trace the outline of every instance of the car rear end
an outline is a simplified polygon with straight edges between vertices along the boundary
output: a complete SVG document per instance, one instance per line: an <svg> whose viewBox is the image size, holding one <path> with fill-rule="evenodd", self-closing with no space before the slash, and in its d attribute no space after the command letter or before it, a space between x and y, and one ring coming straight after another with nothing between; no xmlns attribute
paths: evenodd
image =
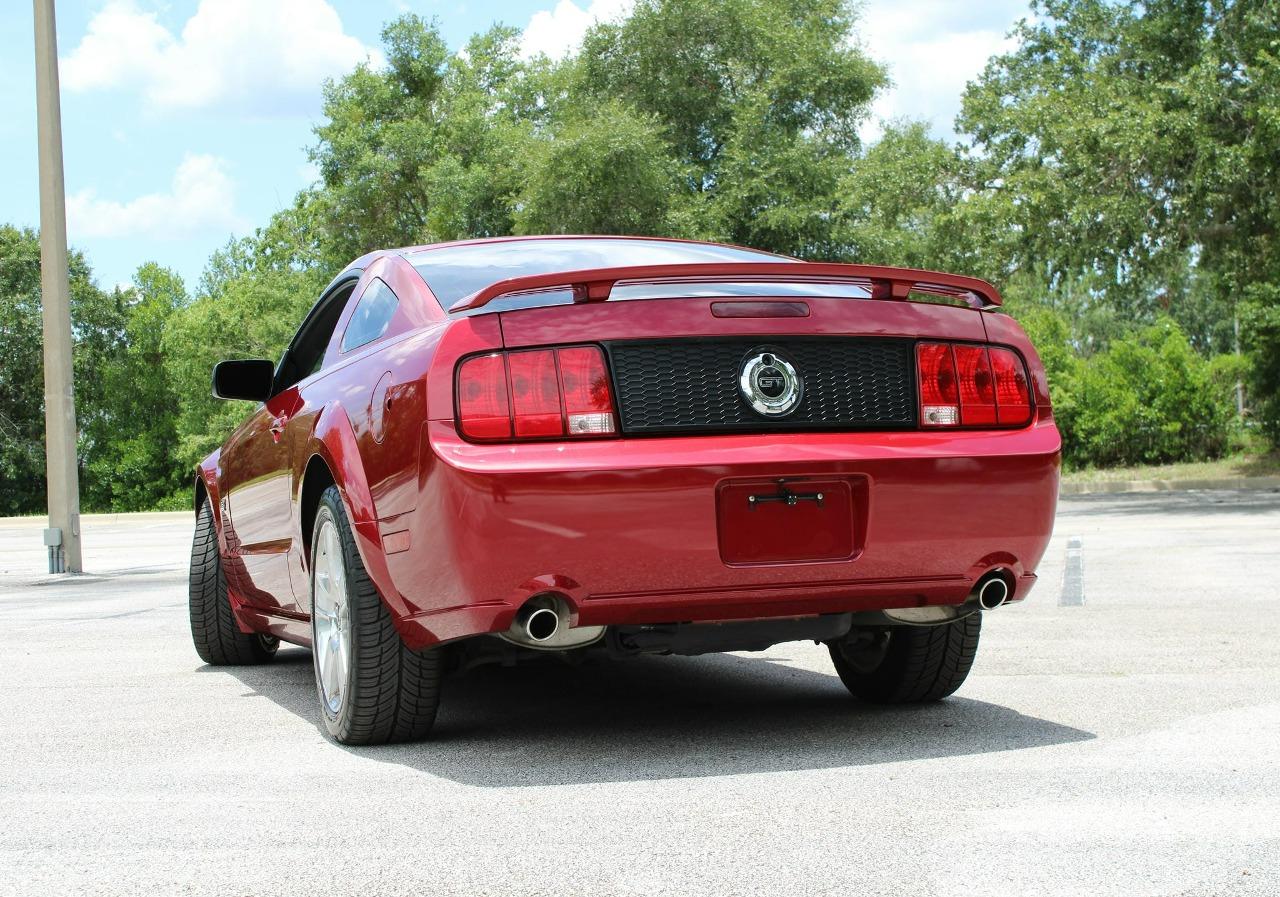
<svg viewBox="0 0 1280 897"><path fill-rule="evenodd" d="M984 584L998 582L1013 602L1026 596L1050 536L1056 503L1060 449L1041 362L1017 323L994 310L912 301L911 280L792 284L664 284L615 289L606 301L583 290L573 302L466 311L451 322L432 363L418 508L386 558L401 635L414 648L486 633L514 634L528 644L530 615L549 610L558 617L546 647L568 647L627 632L633 646L647 633L715 621L721 633L752 620L799 626L800 637L822 637L824 621L891 620L919 623L957 618Z"/></svg>

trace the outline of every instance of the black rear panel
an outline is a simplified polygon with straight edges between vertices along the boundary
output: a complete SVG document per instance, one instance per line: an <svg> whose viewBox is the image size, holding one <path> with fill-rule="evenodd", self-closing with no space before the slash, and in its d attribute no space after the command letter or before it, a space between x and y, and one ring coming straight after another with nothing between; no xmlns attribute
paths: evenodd
<svg viewBox="0 0 1280 897"><path fill-rule="evenodd" d="M914 341L907 339L756 337L606 342L624 434L636 435L691 432L837 429L902 429L916 426ZM790 359L803 382L803 395L796 409L784 417L770 419L753 411L739 389L739 372L745 359L759 349L775 349Z"/></svg>

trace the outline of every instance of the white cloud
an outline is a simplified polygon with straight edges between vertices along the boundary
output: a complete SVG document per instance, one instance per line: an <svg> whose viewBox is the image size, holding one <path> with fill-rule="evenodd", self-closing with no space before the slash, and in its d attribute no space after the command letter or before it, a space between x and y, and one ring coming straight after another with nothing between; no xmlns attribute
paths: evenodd
<svg viewBox="0 0 1280 897"><path fill-rule="evenodd" d="M630 10L633 0L593 0L585 9L571 0L560 0L551 11L541 11L534 13L524 31L521 40L521 56L531 58L541 53L553 59L561 59L578 47L590 26L599 21L611 21L621 17Z"/></svg>
<svg viewBox="0 0 1280 897"><path fill-rule="evenodd" d="M898 118L928 121L935 136L953 138L953 124L966 83L979 75L991 55L1011 50L1015 43L1004 36L1027 11L1025 0L993 0L979 4L957 3L952 0L872 0L864 5L858 28L861 45L870 56L888 67L894 86L881 94L872 106L871 118L860 131L866 141L877 139L887 121Z"/></svg>
<svg viewBox="0 0 1280 897"><path fill-rule="evenodd" d="M188 154L175 171L169 191L144 195L126 202L99 198L92 188L80 191L68 197L66 203L69 234L73 240L100 237L147 237L161 239L184 238L194 233L211 231L232 232L247 227L234 210L234 185L225 160L211 155Z"/></svg>
<svg viewBox="0 0 1280 897"><path fill-rule="evenodd" d="M139 87L149 104L161 108L202 108L225 106L261 113L310 113L318 106L322 79L342 75L367 58L378 59L377 52L345 32L338 14L327 0L203 0L177 36L159 22L157 14L140 9L133 0L112 0L91 19L85 37L61 62L61 81L70 92Z"/></svg>

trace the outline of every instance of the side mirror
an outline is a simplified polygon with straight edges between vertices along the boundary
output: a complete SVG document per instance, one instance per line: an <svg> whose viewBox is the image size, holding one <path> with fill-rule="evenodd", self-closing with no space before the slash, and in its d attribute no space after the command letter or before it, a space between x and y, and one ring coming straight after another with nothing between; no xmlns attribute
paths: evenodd
<svg viewBox="0 0 1280 897"><path fill-rule="evenodd" d="M237 399L264 402L271 396L274 380L274 363L268 360L255 359L222 361L215 365L213 371L213 396L222 399Z"/></svg>

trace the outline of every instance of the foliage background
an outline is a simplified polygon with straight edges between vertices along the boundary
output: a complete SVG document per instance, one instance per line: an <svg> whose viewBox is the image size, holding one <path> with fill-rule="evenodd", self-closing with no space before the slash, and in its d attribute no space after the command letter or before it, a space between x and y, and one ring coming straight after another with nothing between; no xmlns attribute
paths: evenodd
<svg viewBox="0 0 1280 897"><path fill-rule="evenodd" d="M222 440L246 408L210 398L207 372L220 357L276 357L328 278L371 248L515 233L661 234L735 242L806 258L901 264L975 274L998 283L1045 358L1068 465L1106 465L1212 458L1257 438L1280 442L1280 201L1275 185L1280 149L1280 4L1265 0L1033 0L1010 53L993 58L966 91L954 146L910 121L895 122L869 147L856 135L887 75L859 46L856 9L840 0L639 0L625 21L593 27L577 54L559 62L520 59L515 29L497 26L451 53L435 23L407 14L383 29L384 67L360 67L324 88L324 115L310 153L322 179L249 237L233 241L212 256L199 284L187 285L157 262L140 266L129 289L100 290L81 254L70 254L84 508L126 510L185 505L191 466ZM0 236L0 514L38 511L44 499L38 235L3 225Z"/></svg>

